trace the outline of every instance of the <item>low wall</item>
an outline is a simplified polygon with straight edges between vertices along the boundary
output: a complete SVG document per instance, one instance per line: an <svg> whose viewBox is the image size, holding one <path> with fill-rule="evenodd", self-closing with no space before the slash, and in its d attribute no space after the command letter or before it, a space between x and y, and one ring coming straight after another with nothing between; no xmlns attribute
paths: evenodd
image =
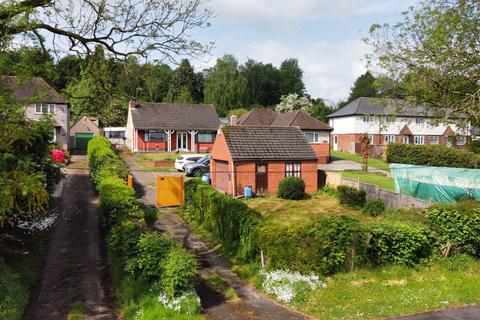
<svg viewBox="0 0 480 320"><path fill-rule="evenodd" d="M365 191L369 200L376 199L381 199L385 204L388 209L405 208L411 207L422 208L427 208L432 204L400 193L397 193L379 188L378 186L364 183L343 177L341 172L326 172L326 184L333 187L337 187L340 185L345 185L357 188Z"/></svg>

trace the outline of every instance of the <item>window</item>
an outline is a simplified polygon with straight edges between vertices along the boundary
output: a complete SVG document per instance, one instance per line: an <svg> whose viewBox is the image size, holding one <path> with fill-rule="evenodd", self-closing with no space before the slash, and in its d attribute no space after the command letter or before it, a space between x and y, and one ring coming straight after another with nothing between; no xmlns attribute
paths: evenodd
<svg viewBox="0 0 480 320"><path fill-rule="evenodd" d="M54 127L53 130L53 136L51 141L49 142L55 143L57 138L57 127Z"/></svg>
<svg viewBox="0 0 480 320"><path fill-rule="evenodd" d="M363 122L366 123L372 123L373 121L373 116L369 114L367 114L363 116Z"/></svg>
<svg viewBox="0 0 480 320"><path fill-rule="evenodd" d="M145 142L164 142L165 140L165 135L163 131L161 130L147 130L145 134Z"/></svg>
<svg viewBox="0 0 480 320"><path fill-rule="evenodd" d="M439 137L437 136L430 136L429 139L429 144L439 144Z"/></svg>
<svg viewBox="0 0 480 320"><path fill-rule="evenodd" d="M196 137L196 142L201 143L210 143L214 142L214 134L210 133L212 132L204 131L199 131Z"/></svg>
<svg viewBox="0 0 480 320"><path fill-rule="evenodd" d="M319 143L320 141L319 133L317 132L306 132L304 134L306 138L309 143Z"/></svg>
<svg viewBox="0 0 480 320"><path fill-rule="evenodd" d="M368 137L368 144L372 144L373 142L373 135L369 134Z"/></svg>
<svg viewBox="0 0 480 320"><path fill-rule="evenodd" d="M53 104L46 104L40 103L42 104L36 104L35 107L35 112L38 114L54 113L55 109L55 105Z"/></svg>
<svg viewBox="0 0 480 320"><path fill-rule="evenodd" d="M117 138L115 139L123 138L125 134L125 132L123 131L110 131L106 132L106 137L109 138Z"/></svg>
<svg viewBox="0 0 480 320"><path fill-rule="evenodd" d="M402 144L410 144L410 140L409 136L403 136L402 139Z"/></svg>
<svg viewBox="0 0 480 320"><path fill-rule="evenodd" d="M301 177L301 164L299 163L287 163L286 166L285 176L288 177Z"/></svg>
<svg viewBox="0 0 480 320"><path fill-rule="evenodd" d="M394 122L394 117L393 117L389 115L385 117L385 122L390 123Z"/></svg>
<svg viewBox="0 0 480 320"><path fill-rule="evenodd" d="M418 124L423 124L424 122L424 118L422 117L415 117L415 123Z"/></svg>
<svg viewBox="0 0 480 320"><path fill-rule="evenodd" d="M384 135L384 141L386 144L391 143L395 143L395 135Z"/></svg>
<svg viewBox="0 0 480 320"><path fill-rule="evenodd" d="M414 144L419 145L423 145L424 143L424 136L414 136Z"/></svg>
<svg viewBox="0 0 480 320"><path fill-rule="evenodd" d="M466 137L464 136L457 136L456 139L456 144L459 145L465 145L466 143Z"/></svg>

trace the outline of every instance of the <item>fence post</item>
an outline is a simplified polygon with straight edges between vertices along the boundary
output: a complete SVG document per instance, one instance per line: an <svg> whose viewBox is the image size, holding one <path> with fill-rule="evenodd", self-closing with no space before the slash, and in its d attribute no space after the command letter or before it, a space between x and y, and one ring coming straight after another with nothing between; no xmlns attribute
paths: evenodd
<svg viewBox="0 0 480 320"><path fill-rule="evenodd" d="M131 175L128 175L127 182L128 187L132 188L133 186L133 179Z"/></svg>
<svg viewBox="0 0 480 320"><path fill-rule="evenodd" d="M260 251L261 257L261 265L262 269L265 269L265 260L263 250Z"/></svg>

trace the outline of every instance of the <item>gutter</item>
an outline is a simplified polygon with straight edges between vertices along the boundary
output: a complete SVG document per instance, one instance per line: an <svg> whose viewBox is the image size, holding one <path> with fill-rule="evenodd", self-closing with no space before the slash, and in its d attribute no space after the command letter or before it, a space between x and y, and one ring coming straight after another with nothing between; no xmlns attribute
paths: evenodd
<svg viewBox="0 0 480 320"><path fill-rule="evenodd" d="M235 166L233 160L232 161L232 190L232 196L234 197L236 196L235 179Z"/></svg>

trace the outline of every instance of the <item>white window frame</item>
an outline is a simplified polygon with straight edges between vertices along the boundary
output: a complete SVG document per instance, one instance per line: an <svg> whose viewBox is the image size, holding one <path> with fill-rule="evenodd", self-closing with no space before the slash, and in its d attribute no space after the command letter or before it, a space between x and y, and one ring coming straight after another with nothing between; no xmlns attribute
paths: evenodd
<svg viewBox="0 0 480 320"><path fill-rule="evenodd" d="M36 104L35 105L35 113L38 114L45 114L49 113L51 114L55 112L55 106L54 104L38 103Z"/></svg>
<svg viewBox="0 0 480 320"><path fill-rule="evenodd" d="M459 145L465 145L466 143L466 136L457 136L456 139L456 144ZM460 139L461 137L461 141Z"/></svg>
<svg viewBox="0 0 480 320"><path fill-rule="evenodd" d="M215 136L212 132L206 131L199 131L195 137L196 143L213 143L215 140ZM205 141L201 141L206 139L202 139L206 137L208 137L207 136L211 137Z"/></svg>
<svg viewBox="0 0 480 320"><path fill-rule="evenodd" d="M371 134L366 135L368 136L368 144L372 144L373 142L374 136Z"/></svg>
<svg viewBox="0 0 480 320"><path fill-rule="evenodd" d="M395 121L393 116L388 115L386 116L385 117L385 122L388 123L393 123Z"/></svg>
<svg viewBox="0 0 480 320"><path fill-rule="evenodd" d="M320 143L320 136L319 132L304 132L304 134L306 138L308 143L312 144L316 144ZM312 135L313 137L312 141L309 141L307 135Z"/></svg>
<svg viewBox="0 0 480 320"><path fill-rule="evenodd" d="M285 177L301 177L301 163L299 162L291 162L285 164Z"/></svg>
<svg viewBox="0 0 480 320"><path fill-rule="evenodd" d="M410 140L409 136L405 135L403 136L402 137L402 144L410 144Z"/></svg>
<svg viewBox="0 0 480 320"><path fill-rule="evenodd" d="M415 118L415 123L418 124L424 124L425 119L423 118L425 117L418 116L416 117Z"/></svg>
<svg viewBox="0 0 480 320"><path fill-rule="evenodd" d="M417 135L419 136L414 136L414 144L417 145L424 145L424 136L422 135Z"/></svg>
<svg viewBox="0 0 480 320"><path fill-rule="evenodd" d="M366 114L364 115L363 116L363 122L366 123L373 123L373 116L370 114Z"/></svg>
<svg viewBox="0 0 480 320"><path fill-rule="evenodd" d="M51 141L52 142L56 142L57 138L57 127L53 127L53 137Z"/></svg>
<svg viewBox="0 0 480 320"><path fill-rule="evenodd" d="M384 135L384 142L387 144L391 143L395 143L396 138L395 135L390 134L388 135Z"/></svg>
<svg viewBox="0 0 480 320"><path fill-rule="evenodd" d="M438 145L440 141L440 137L438 136L429 136L429 144L436 145Z"/></svg>

